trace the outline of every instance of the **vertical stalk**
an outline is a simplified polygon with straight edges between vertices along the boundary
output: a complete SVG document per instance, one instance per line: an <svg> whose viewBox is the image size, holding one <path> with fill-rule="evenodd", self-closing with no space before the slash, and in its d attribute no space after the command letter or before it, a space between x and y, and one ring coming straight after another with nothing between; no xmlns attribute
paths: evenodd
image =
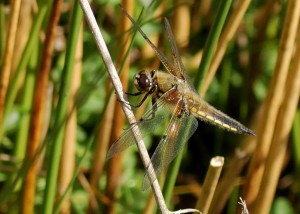
<svg viewBox="0 0 300 214"><path fill-rule="evenodd" d="M264 173L262 179L258 192L257 198L254 205L253 213L262 214L269 213L275 193L281 171L286 153L289 136L292 127L294 116L296 112L299 99L300 91L300 43L299 40L296 46L296 51L290 71L287 78L286 85L282 102L277 119L273 137L271 143L270 151L268 155L266 160ZM299 3L295 8L300 11L300 2ZM297 19L299 20L299 16Z"/></svg>
<svg viewBox="0 0 300 214"><path fill-rule="evenodd" d="M273 75L265 101L262 114L265 118L263 120L259 120L260 122L257 132L257 145L249 167L246 184L243 189L244 198L247 202L251 213L251 204L255 201L260 188L261 188L261 181L265 169L266 159L270 150L271 141L274 136L274 130L280 106L284 95L284 91L286 84L287 75L293 51L293 47L297 33L297 27L299 22L300 8L300 1L296 0L289 0L285 18L279 46L277 60Z"/></svg>
<svg viewBox="0 0 300 214"><path fill-rule="evenodd" d="M13 57L15 42L17 27L21 2L21 0L16 0L11 2L12 8L12 10L8 26L9 27L6 38L6 42L5 51L4 55L3 62L0 74L0 142L1 144L2 134L3 122L4 107L6 96L9 81L11 70L11 69L13 62Z"/></svg>
<svg viewBox="0 0 300 214"><path fill-rule="evenodd" d="M203 75L203 84L201 87L200 95L204 97L209 86L218 68L228 46L229 42L234 36L237 31L238 27L239 26L244 15L251 1L252 0L239 0L232 13L220 37L217 48L216 49L217 51L213 54L213 58L211 63L204 72L207 72L206 75Z"/></svg>
<svg viewBox="0 0 300 214"><path fill-rule="evenodd" d="M21 58L16 69L14 76L11 81L10 85L7 92L4 115L4 119L6 118L13 105L14 102L17 95L18 89L18 85L19 87L21 77L25 75L23 73L26 69L26 67L29 61L30 57L35 45L38 40L41 26L44 20L49 4L47 2L40 6L40 7L38 12L33 19L33 21L30 34L29 36Z"/></svg>
<svg viewBox="0 0 300 214"><path fill-rule="evenodd" d="M300 175L299 171L300 173L300 131L299 133L300 127L300 111L299 108L295 116L293 128L293 146L296 169L296 173L297 171Z"/></svg>
<svg viewBox="0 0 300 214"><path fill-rule="evenodd" d="M121 172L122 160L122 156L118 156L110 160L107 167L107 175L106 194L112 203L104 208L106 213L114 213L115 211L114 201L116 200L116 189L119 182L118 178L120 177ZM128 81L130 61L126 53L130 46L130 41L131 39L129 34L126 34L124 37L123 35L120 43L117 67L123 65L121 74L120 79L122 83L124 90L127 91L128 87ZM125 120L120 102L115 102L114 104L113 119L112 123L113 129L111 129L109 141L110 145L116 141L122 133ZM119 28L119 33L123 33L129 30L131 26L130 20L126 17L124 13L121 13L119 23L118 30ZM134 5L134 0L126 0L121 3L131 15L133 13ZM117 99L114 96L113 99Z"/></svg>
<svg viewBox="0 0 300 214"><path fill-rule="evenodd" d="M41 142L42 136L44 113L45 109L46 93L51 65L54 45L54 40L56 32L56 28L60 16L62 0L54 0L52 9L50 17L47 28L46 36L39 68L37 75L34 94L32 115L30 125L30 130L28 144L26 154L26 158L28 161L32 160L37 152ZM27 173L23 187L22 213L33 213L34 202L35 200L35 191L37 171L37 160L35 159L32 163Z"/></svg>
<svg viewBox="0 0 300 214"><path fill-rule="evenodd" d="M209 33L207 40L205 44L203 55L199 67L197 74L195 78L195 88L199 91L202 86L206 76L214 53L215 53L217 44L228 13L232 2L232 0L222 0L220 3L215 20Z"/></svg>
<svg viewBox="0 0 300 214"><path fill-rule="evenodd" d="M74 2L73 12L71 22L71 28L70 37L68 40L66 54L65 63L63 71L60 93L54 127L58 130L55 132L54 141L50 148L49 157L49 169L46 181L46 186L43 203L43 213L52 213L54 201L56 193L57 179L59 169L59 165L61 156L62 145L64 133L65 122L67 118L67 113L69 98L70 91L70 87L72 79L75 56L78 38L81 22L82 17L82 13L78 2Z"/></svg>
<svg viewBox="0 0 300 214"><path fill-rule="evenodd" d="M210 208L214 193L219 180L220 175L224 164L224 158L219 156L215 156L217 157L212 158L210 162L209 168L204 181L202 189L201 194L196 204L196 208L202 211L204 214L208 213L209 209Z"/></svg>

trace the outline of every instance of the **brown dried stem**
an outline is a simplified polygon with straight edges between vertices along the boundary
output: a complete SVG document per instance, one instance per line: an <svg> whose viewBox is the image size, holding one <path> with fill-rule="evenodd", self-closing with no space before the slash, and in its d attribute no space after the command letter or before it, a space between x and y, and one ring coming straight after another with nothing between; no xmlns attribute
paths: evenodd
<svg viewBox="0 0 300 214"><path fill-rule="evenodd" d="M241 172L245 165L248 161L250 155L254 152L256 143L256 138L246 136L240 148L235 152L234 157L228 160L229 164L225 171L224 175L220 181L213 199L212 205L209 213L220 213L224 208L232 191L233 187L237 185L238 177L240 176ZM256 36L260 38L255 40L263 41L262 38L265 32L268 21L271 15L274 10L274 1L270 0L261 8L260 13L264 16L259 19L261 22L263 19L263 23L259 22L259 32L261 32ZM254 125L257 124L257 121L260 121L262 116L262 110L263 106L262 104L254 116L250 125L251 129L255 128ZM250 63L250 65L257 66L257 63ZM255 78L251 76L252 83ZM256 58L260 58L257 55Z"/></svg>
<svg viewBox="0 0 300 214"><path fill-rule="evenodd" d="M197 209L203 211L201 212L205 214L208 213L209 208L210 208L214 193L218 183L219 179L224 163L224 159L225 158L218 156L211 159L208 171L206 175L199 199L198 200L196 206Z"/></svg>
<svg viewBox="0 0 300 214"><path fill-rule="evenodd" d="M77 126L77 112L75 108L76 99L76 95L80 86L81 79L82 61L82 55L83 43L82 45L83 28L81 24L77 45L76 53L75 58L74 71L72 79L72 84L70 88L70 94L68 112L68 116L66 122L64 139L62 147L62 151L60 164L60 168L58 180L58 195L60 198L66 190L71 180L74 175L75 157L76 136ZM65 199L62 205L61 209L61 213L70 213L71 207L71 203L69 199Z"/></svg>
<svg viewBox="0 0 300 214"><path fill-rule="evenodd" d="M46 92L48 84L48 80L51 66L55 35L56 33L56 29L60 16L61 10L62 0L54 0L53 3L46 34L46 36L41 59L41 63L38 71L34 94L32 115L30 125L30 130L27 150L26 157L27 160L31 160L36 153L40 145L42 136L43 125L45 106L46 96ZM27 173L24 184L23 200L22 205L22 213L33 213L33 208L35 197L35 192L37 169L37 160L34 160Z"/></svg>
<svg viewBox="0 0 300 214"><path fill-rule="evenodd" d="M6 41L4 56L3 61L2 69L0 73L0 140L2 137L2 129L3 117L5 100L10 77L11 69L13 61L13 57L15 42L17 27L18 21L21 2L21 0L14 0L16 1L11 1L12 6L12 10L8 26L8 31Z"/></svg>
<svg viewBox="0 0 300 214"><path fill-rule="evenodd" d="M243 168L248 159L248 158L247 154L241 151L236 151L234 157L230 160L230 164L222 177L222 178L218 184L215 194L213 197L209 211L210 214L219 213L221 213L225 205L229 198L233 188L236 184L241 171Z"/></svg>
<svg viewBox="0 0 300 214"><path fill-rule="evenodd" d="M203 96L205 95L208 88L217 70L224 55L228 45L231 39L234 37L244 15L251 1L252 0L246 0L242 1L238 1L238 2L229 20L224 29L223 33L222 33L215 53L210 66L206 77L204 83L201 88L200 95Z"/></svg>
<svg viewBox="0 0 300 214"><path fill-rule="evenodd" d="M300 6L300 1L296 0L290 0L288 3L288 8L286 14L285 21L283 25L283 30L280 42L278 56L274 73L264 105L263 111L264 119L260 121L261 123L257 130L257 146L249 168L246 186L245 185L243 192L251 213L251 204L257 196L259 190L262 177L265 167L265 161L269 152L271 141L273 137L277 116L278 116L279 108L282 103L283 95L289 66L293 50L293 47L297 31L297 27L299 22Z"/></svg>
<svg viewBox="0 0 300 214"><path fill-rule="evenodd" d="M289 134L291 130L299 99L300 91L300 41L297 43L296 52L290 72L289 72L286 84L285 93L279 113L278 118L276 121L276 125L270 149L270 152L266 161L266 165L262 180L261 185L259 189L258 196L254 205L254 209L253 213L261 214L265 213L269 213L275 193L277 185L282 168L287 148ZM300 3L296 6L295 4L296 9L300 11ZM299 20L299 16L297 19Z"/></svg>

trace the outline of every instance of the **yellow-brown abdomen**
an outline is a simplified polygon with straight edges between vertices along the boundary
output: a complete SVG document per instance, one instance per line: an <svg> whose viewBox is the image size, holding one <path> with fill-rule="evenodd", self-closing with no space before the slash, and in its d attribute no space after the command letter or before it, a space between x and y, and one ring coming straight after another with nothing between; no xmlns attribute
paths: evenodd
<svg viewBox="0 0 300 214"><path fill-rule="evenodd" d="M190 98L188 100L189 109L191 113L199 119L217 126L225 129L229 131L239 133L246 134L255 135L255 132L254 132L243 125L237 121L231 118L225 114L211 106L202 99L198 101Z"/></svg>

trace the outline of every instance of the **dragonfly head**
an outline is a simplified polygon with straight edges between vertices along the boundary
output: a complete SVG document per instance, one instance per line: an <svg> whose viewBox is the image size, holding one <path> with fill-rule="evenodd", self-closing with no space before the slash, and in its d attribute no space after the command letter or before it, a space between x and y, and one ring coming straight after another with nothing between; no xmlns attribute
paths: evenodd
<svg viewBox="0 0 300 214"><path fill-rule="evenodd" d="M154 70L148 71L150 70L143 70L134 76L134 84L137 89L142 92L146 92L151 91L155 83L154 80L155 72Z"/></svg>

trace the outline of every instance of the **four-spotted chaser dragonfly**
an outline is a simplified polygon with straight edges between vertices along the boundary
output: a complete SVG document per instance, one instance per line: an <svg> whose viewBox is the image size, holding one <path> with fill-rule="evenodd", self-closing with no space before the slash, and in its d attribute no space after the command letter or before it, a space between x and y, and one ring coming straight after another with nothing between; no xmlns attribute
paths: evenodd
<svg viewBox="0 0 300 214"><path fill-rule="evenodd" d="M166 18L164 20L173 59L173 63L155 46L127 12L122 8L123 11L135 27L152 48L164 66L168 73L154 70L143 70L134 76L134 84L139 92L131 95L138 95L145 94L141 102L136 106L139 107L150 94L152 97L152 108L146 112L140 121L132 126L138 126L143 137L155 130L163 120L170 119L168 126L155 151L151 159L154 170L157 176L165 169L176 156L183 147L188 139L193 135L198 125L197 118L203 121L220 127L232 132L251 135L255 136L255 132L249 129L240 123L210 105L202 99L190 81L181 60L169 22ZM125 131L116 142L115 141L107 153L107 158L110 158L134 144L134 138L132 132L133 127ZM146 173L152 173L147 168L143 183L143 190L147 190L150 185L149 179ZM186 128L189 123L190 129ZM158 112L162 112L160 115Z"/></svg>

